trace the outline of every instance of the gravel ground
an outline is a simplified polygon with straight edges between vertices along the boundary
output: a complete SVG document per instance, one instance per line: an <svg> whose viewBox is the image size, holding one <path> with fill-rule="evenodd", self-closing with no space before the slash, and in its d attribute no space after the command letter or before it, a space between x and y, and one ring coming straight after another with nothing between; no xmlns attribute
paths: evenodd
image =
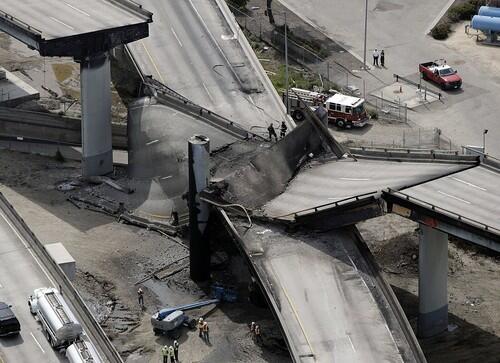
<svg viewBox="0 0 500 363"><path fill-rule="evenodd" d="M66 194L56 189L60 182L78 177L81 165L77 162L59 162L52 158L0 150L0 190L9 200L43 243L62 242L78 263L75 284L101 324L127 362L160 362L159 351L162 345L173 343L169 338L153 336L149 318L158 308L192 302L206 298L210 286L194 284L189 278L188 268L170 278L158 280L151 279L141 285L145 292L146 310L141 312L136 300L137 281L165 265L186 255L186 249L181 245L154 232L119 223L113 218L104 214L77 208L66 200ZM206 314L211 328L211 344L206 344L199 339L196 332L184 329L179 340L182 362L290 362L289 357L282 338L271 313L267 308L260 308L248 302L248 289L249 273L234 247L221 242L212 247L225 251L227 264L222 270L214 272L212 279L238 287L239 302L232 304L226 303L209 312L204 310L194 311L190 314L194 317ZM252 320L261 323L265 340L264 346L259 346L254 343L247 326Z"/></svg>

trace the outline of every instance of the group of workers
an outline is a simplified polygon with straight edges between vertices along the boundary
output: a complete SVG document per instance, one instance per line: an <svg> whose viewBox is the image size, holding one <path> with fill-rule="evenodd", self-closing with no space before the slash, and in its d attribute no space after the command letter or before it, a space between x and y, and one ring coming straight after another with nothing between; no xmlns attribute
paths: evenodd
<svg viewBox="0 0 500 363"><path fill-rule="evenodd" d="M262 342L261 330L260 325L259 325L254 322L252 322L250 326L250 331L252 335L252 337L255 341L257 343L262 343L263 341Z"/></svg>
<svg viewBox="0 0 500 363"><path fill-rule="evenodd" d="M173 344L173 345L169 346L165 345L161 350L161 352L163 359L163 363L178 363L179 361L179 344L176 339Z"/></svg>
<svg viewBox="0 0 500 363"><path fill-rule="evenodd" d="M273 125L272 122L271 122L267 129L269 134L269 139L271 142L273 137L274 137L276 142L278 141L278 137ZM285 136L288 128L285 122L286 121L282 121L280 129L280 139L283 139Z"/></svg>
<svg viewBox="0 0 500 363"><path fill-rule="evenodd" d="M201 337L206 343L210 343L209 334L209 329L208 322L206 321L204 321L204 319L200 317L198 321L197 327L199 331L199 337Z"/></svg>

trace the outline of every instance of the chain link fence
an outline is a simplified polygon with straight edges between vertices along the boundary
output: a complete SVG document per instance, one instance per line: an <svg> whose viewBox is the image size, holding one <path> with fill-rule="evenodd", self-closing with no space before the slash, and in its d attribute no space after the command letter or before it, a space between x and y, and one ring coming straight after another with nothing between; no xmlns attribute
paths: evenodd
<svg viewBox="0 0 500 363"><path fill-rule="evenodd" d="M288 29L287 43L288 45L288 57L295 62L319 75L324 80L331 82L338 86L338 91L349 94L354 93L349 88L349 78L361 78L354 74L348 69L341 64L331 59L327 59L329 52L326 46L313 42L308 42L298 38ZM266 18L256 17L235 7L228 3L229 7L233 13L240 27L282 54L285 54L285 19L281 12L273 12L276 23L271 25Z"/></svg>
<svg viewBox="0 0 500 363"><path fill-rule="evenodd" d="M371 141L363 140L355 140L351 143L358 146L381 148L403 148L430 149L453 150L454 146L449 138L444 137L441 133L441 130L437 128L406 128L401 130L397 130L391 129L390 135L386 135Z"/></svg>

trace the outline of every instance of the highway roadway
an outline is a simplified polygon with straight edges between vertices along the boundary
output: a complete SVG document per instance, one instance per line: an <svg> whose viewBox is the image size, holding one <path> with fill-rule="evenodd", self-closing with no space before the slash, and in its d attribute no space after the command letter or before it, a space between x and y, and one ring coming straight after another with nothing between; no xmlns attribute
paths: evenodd
<svg viewBox="0 0 500 363"><path fill-rule="evenodd" d="M437 206L455 214L472 219L486 225L497 229L496 233L500 233L500 220L498 213L500 202L500 191L498 187L500 184L500 171L485 166L480 166L441 178L410 188L402 190L404 194L418 199L424 202Z"/></svg>
<svg viewBox="0 0 500 363"><path fill-rule="evenodd" d="M0 300L12 305L13 310L20 321L22 331L18 337L0 337L0 356L6 363L35 362L51 363L62 362L67 362L66 358L52 349L44 335L39 324L30 313L27 304L27 298L35 288L54 285L22 238L8 220L1 210L0 213Z"/></svg>
<svg viewBox="0 0 500 363"><path fill-rule="evenodd" d="M273 120L276 126L286 117L283 105L276 95L270 93L275 91L268 86L269 82L255 64L257 60L253 53L244 52L236 36L214 1L196 0L139 0L140 4L154 13L154 21L150 26L150 37L128 45L143 73L149 75L173 89L197 104L221 115L248 129L257 126L257 131L264 129ZM260 91L242 90L249 86L253 88L258 87Z"/></svg>
<svg viewBox="0 0 500 363"><path fill-rule="evenodd" d="M238 226L244 249L251 261L270 298L291 346L291 353L300 363L363 362L412 362L416 360L404 337L400 326L387 322L395 320L384 314L395 314L389 309L383 314L381 308L386 302L380 293L363 255L354 242L355 236L349 228L339 229L327 235L320 235L312 233L286 233L280 226L256 224L249 230L242 228L244 222L233 221Z"/></svg>
<svg viewBox="0 0 500 363"><path fill-rule="evenodd" d="M87 0L83 1L75 0L46 0L42 1L36 0L3 0L0 4L0 11L4 12L18 19L42 32L42 37L47 40L71 36L130 25L137 24L145 22L145 18L115 4L110 1L96 0Z"/></svg>
<svg viewBox="0 0 500 363"><path fill-rule="evenodd" d="M310 208L364 194L374 192L378 193L388 187L396 189L414 185L470 167L470 165L438 163L378 161L362 159L355 161L351 159L342 159L344 160L313 164L308 168L303 170L288 186L285 192L265 205L263 209L266 215L272 217L279 217Z"/></svg>

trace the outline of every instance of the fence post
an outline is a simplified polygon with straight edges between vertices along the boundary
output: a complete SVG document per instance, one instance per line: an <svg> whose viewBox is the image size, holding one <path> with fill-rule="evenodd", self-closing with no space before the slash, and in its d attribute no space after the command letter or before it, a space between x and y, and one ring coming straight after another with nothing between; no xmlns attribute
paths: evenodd
<svg viewBox="0 0 500 363"><path fill-rule="evenodd" d="M327 79L330 80L330 66L328 61L327 64Z"/></svg>
<svg viewBox="0 0 500 363"><path fill-rule="evenodd" d="M403 130L403 146L404 148L406 144L405 143L405 130Z"/></svg>
<svg viewBox="0 0 500 363"><path fill-rule="evenodd" d="M262 42L262 19L260 19L259 22L259 38Z"/></svg>
<svg viewBox="0 0 500 363"><path fill-rule="evenodd" d="M421 128L418 128L418 138L419 146L421 146Z"/></svg>

